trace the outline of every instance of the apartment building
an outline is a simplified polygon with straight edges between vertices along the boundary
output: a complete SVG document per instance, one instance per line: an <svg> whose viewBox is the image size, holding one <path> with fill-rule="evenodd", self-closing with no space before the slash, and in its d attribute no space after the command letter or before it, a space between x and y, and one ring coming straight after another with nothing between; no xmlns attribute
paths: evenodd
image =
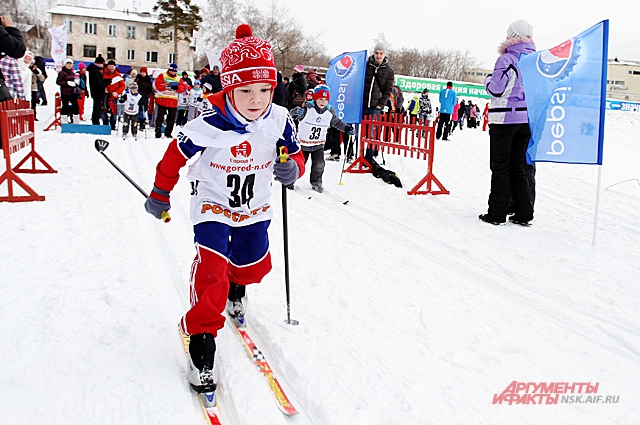
<svg viewBox="0 0 640 425"><path fill-rule="evenodd" d="M79 61L91 62L100 54L107 60L114 59L118 65L129 66L138 69L143 66L162 69L175 61L173 40L161 40L158 32L154 30L154 24L158 22L154 14L147 12L135 12L127 10L116 10L60 5L52 8L48 12L51 16L50 27L58 27L67 22L67 56ZM192 70L195 47L184 41L178 41L178 67L182 70Z"/></svg>

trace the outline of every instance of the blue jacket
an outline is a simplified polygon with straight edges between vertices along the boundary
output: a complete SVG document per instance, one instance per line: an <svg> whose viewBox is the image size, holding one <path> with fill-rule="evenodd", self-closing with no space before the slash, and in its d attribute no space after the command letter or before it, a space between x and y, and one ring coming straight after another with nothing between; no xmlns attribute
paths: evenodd
<svg viewBox="0 0 640 425"><path fill-rule="evenodd" d="M457 102L457 95L454 90L449 88L444 88L446 89L441 90L439 95L440 107L440 113L453 114L454 106Z"/></svg>
<svg viewBox="0 0 640 425"><path fill-rule="evenodd" d="M521 56L535 52L535 45L531 38L518 37L505 40L499 47L500 56L496 62L492 74L486 77L484 85L487 91L492 97L488 114L490 124L510 124L527 123L528 120L525 97L521 74L517 67L517 63Z"/></svg>

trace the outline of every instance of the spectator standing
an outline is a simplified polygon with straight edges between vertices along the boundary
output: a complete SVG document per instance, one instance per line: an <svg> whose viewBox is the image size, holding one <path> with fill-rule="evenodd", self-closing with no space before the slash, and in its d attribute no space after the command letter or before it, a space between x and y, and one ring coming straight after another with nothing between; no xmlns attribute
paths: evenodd
<svg viewBox="0 0 640 425"><path fill-rule="evenodd" d="M93 100L92 114L91 119L93 125L100 125L100 120L102 117L104 126L109 124L103 116L102 112L104 103L105 91L105 85L103 77L103 72L105 60L100 54L95 60L94 63L89 64L86 71L89 77L89 86L90 94Z"/></svg>
<svg viewBox="0 0 640 425"><path fill-rule="evenodd" d="M297 107L302 106L305 100L304 94L308 89L307 81L304 74L304 67L301 65L296 65L293 70L291 81L288 88L289 109Z"/></svg>
<svg viewBox="0 0 640 425"><path fill-rule="evenodd" d="M146 122L150 98L153 92L153 82L151 77L148 73L147 67L141 67L139 72L135 79L135 82L138 86L138 91L141 97L138 119L139 121L139 129L144 131Z"/></svg>
<svg viewBox="0 0 640 425"><path fill-rule="evenodd" d="M0 53L2 55L0 59L0 73L4 79L4 83L9 93L10 98L19 99L24 99L25 96L24 91L24 87L20 70L19 64L17 59L5 54Z"/></svg>
<svg viewBox="0 0 640 425"><path fill-rule="evenodd" d="M454 106L454 110L452 115L451 117L451 121L453 124L451 128L450 136L451 136L456 128L457 125L459 120L459 115L460 105L461 104L457 103Z"/></svg>
<svg viewBox="0 0 640 425"><path fill-rule="evenodd" d="M37 102L42 106L47 106L47 99L46 92L44 88L44 82L48 77L46 70L46 65L43 58L40 56L35 56L34 60L36 65L40 71L40 74L45 78L42 80L38 79L37 86L38 84L38 89Z"/></svg>
<svg viewBox="0 0 640 425"><path fill-rule="evenodd" d="M306 77L307 83L307 88L310 89L314 89L317 85L321 84L319 77L315 68L313 68L307 73Z"/></svg>
<svg viewBox="0 0 640 425"><path fill-rule="evenodd" d="M505 223L508 210L508 202L510 192L514 200L515 214L508 220L519 225L528 226L533 217L533 205L531 199L531 193L524 167L526 151L531 135L528 120L527 107L521 74L518 70L517 63L522 56L535 52L535 45L532 38L533 26L525 20L518 20L508 26L506 40L499 45L500 55L495 64L493 72L486 77L484 84L487 91L492 97L488 112L489 118L491 186L488 204L488 212L479 216L480 220L495 225Z"/></svg>
<svg viewBox="0 0 640 425"><path fill-rule="evenodd" d="M432 121L433 120L431 100L429 98L429 90L425 88L422 93L419 100L419 119L424 120Z"/></svg>
<svg viewBox="0 0 640 425"><path fill-rule="evenodd" d="M84 106L86 98L89 97L87 82L86 65L83 61L78 64L78 69L77 76L79 80L78 83L79 90L78 99L78 106L80 122L85 120L84 113Z"/></svg>
<svg viewBox="0 0 640 425"><path fill-rule="evenodd" d="M282 74L278 70L277 75L277 84L274 90L273 103L280 106L286 107L286 100L287 88L283 80Z"/></svg>
<svg viewBox="0 0 640 425"><path fill-rule="evenodd" d="M31 86L31 108L34 112L34 120L38 122L37 116L37 112L36 108L38 97L38 86L37 81L44 81L44 77L37 66L36 67L35 61L32 61L29 68L31 75L30 88Z"/></svg>
<svg viewBox="0 0 640 425"><path fill-rule="evenodd" d="M118 107L118 103L117 101L124 91L126 87L124 79L117 68L116 62L114 60L110 60L107 64L106 69L103 69L103 77L105 85L105 91L104 108L103 112L109 116L109 120L112 130L116 131L116 126Z"/></svg>
<svg viewBox="0 0 640 425"><path fill-rule="evenodd" d="M77 78L74 72L74 61L70 58L66 58L55 83L60 86L61 102L62 106L61 111L61 115L68 115L68 123L79 123L78 106L78 97L75 89L78 84Z"/></svg>
<svg viewBox="0 0 640 425"><path fill-rule="evenodd" d="M368 117L379 116L383 107L386 105L392 92L393 86L395 83L395 76L393 68L389 64L387 56L385 44L379 43L374 47L374 53L368 58L366 66L365 77L363 100L363 117ZM365 157L371 158L377 156L377 149L368 148ZM378 137L372 133L370 137Z"/></svg>
<svg viewBox="0 0 640 425"><path fill-rule="evenodd" d="M18 64L20 69L20 73L23 85L24 91L24 100L31 102L31 91L32 73L29 68L29 66L33 60L34 56L31 51L26 51L24 56L18 59Z"/></svg>
<svg viewBox="0 0 640 425"><path fill-rule="evenodd" d="M166 124L164 135L168 138L172 138L172 133L176 118L178 102L178 94L186 90L186 84L177 76L178 66L172 62L166 72L160 74L154 81L155 97L156 108L157 112L155 124L155 137L159 139L162 135L162 125L165 115L167 115Z"/></svg>
<svg viewBox="0 0 640 425"><path fill-rule="evenodd" d="M201 86L208 82L211 86L211 93L215 94L216 93L222 91L222 86L220 78L220 71L218 66L214 64L212 71L201 79Z"/></svg>
<svg viewBox="0 0 640 425"><path fill-rule="evenodd" d="M3 97L8 96L6 100L13 97L18 97L18 93L19 87L16 86L18 80L22 83L20 78L19 67L16 58L22 58L26 51L24 41L20 32L14 25L10 17L2 15L0 15L0 55L2 55L0 62L0 87L5 86L2 90L7 90L3 93ZM20 98L24 98L24 85L22 85L22 94ZM17 68L17 76L15 74Z"/></svg>
<svg viewBox="0 0 640 425"><path fill-rule="evenodd" d="M182 80L190 87L188 87L189 89L193 87L193 82L189 76L187 71L183 71L181 75L182 75Z"/></svg>
<svg viewBox="0 0 640 425"><path fill-rule="evenodd" d="M450 121L454 106L457 102L457 94L452 88L453 84L450 80L444 89L440 91L439 99L440 105L440 119L439 117L436 133L436 139L448 140L448 135L450 131Z"/></svg>

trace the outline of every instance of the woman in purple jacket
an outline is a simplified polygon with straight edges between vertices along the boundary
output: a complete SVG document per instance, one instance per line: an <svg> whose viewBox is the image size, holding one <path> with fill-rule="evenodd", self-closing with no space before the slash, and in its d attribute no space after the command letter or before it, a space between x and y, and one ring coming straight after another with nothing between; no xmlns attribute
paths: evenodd
<svg viewBox="0 0 640 425"><path fill-rule="evenodd" d="M515 214L508 220L519 225L528 226L533 217L533 207L530 197L530 191L525 172L525 157L528 144L531 135L528 122L527 108L521 74L516 65L521 56L535 52L535 45L532 39L533 27L526 20L519 20L509 25L506 40L500 44L498 51L501 55L497 60L492 74L486 77L484 85L487 91L492 96L488 113L489 117L491 185L488 213L479 216L480 220L495 225L505 223L508 210L509 195L511 192L515 205Z"/></svg>

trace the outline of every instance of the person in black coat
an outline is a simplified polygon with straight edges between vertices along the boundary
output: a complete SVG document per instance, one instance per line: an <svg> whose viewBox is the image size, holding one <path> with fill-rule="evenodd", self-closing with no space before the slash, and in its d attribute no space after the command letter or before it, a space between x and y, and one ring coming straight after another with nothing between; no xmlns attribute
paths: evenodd
<svg viewBox="0 0 640 425"><path fill-rule="evenodd" d="M274 91L273 103L281 106L286 107L287 88L283 80L282 74L278 70L277 75L277 84Z"/></svg>
<svg viewBox="0 0 640 425"><path fill-rule="evenodd" d="M205 83L209 83L212 86L211 93L216 93L222 91L222 85L220 79L220 75L219 66L215 65L212 71L201 79L201 86L204 86Z"/></svg>
<svg viewBox="0 0 640 425"><path fill-rule="evenodd" d="M18 29L13 26L14 25L10 17L2 15L0 15L0 51L9 56L18 59L25 55L26 49L21 33ZM4 77L0 69L0 80L4 81Z"/></svg>
<svg viewBox="0 0 640 425"><path fill-rule="evenodd" d="M304 67L301 65L295 65L292 76L291 81L288 85L288 109L293 108L297 106L301 106L304 102L304 95L308 88L307 81L304 72Z"/></svg>
<svg viewBox="0 0 640 425"><path fill-rule="evenodd" d="M135 79L135 83L138 84L138 92L141 96L139 112L138 116L139 128L141 130L145 130L145 126L149 104L149 100L153 92L153 80L150 75L149 76L147 67L141 67L139 73Z"/></svg>
<svg viewBox="0 0 640 425"><path fill-rule="evenodd" d="M100 125L100 120L102 116L102 109L106 86L103 79L102 71L104 67L105 59L100 55L96 58L94 63L88 65L86 71L89 77L89 84L90 94L93 100L93 105L91 121L93 125ZM108 125L106 121L103 120L104 124Z"/></svg>
<svg viewBox="0 0 640 425"><path fill-rule="evenodd" d="M46 70L46 65L43 56L35 56L34 58L35 66L37 67L44 78L44 80L37 79L37 96L36 103L41 102L42 107L47 105L47 99L46 92L44 88L44 82L48 77Z"/></svg>

